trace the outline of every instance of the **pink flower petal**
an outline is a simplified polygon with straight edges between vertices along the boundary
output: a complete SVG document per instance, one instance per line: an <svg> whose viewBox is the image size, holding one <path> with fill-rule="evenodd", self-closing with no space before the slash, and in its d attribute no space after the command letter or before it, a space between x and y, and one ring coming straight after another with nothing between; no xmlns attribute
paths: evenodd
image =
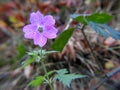
<svg viewBox="0 0 120 90"><path fill-rule="evenodd" d="M24 36L25 38L32 39L34 38L35 34L31 33L25 33Z"/></svg>
<svg viewBox="0 0 120 90"><path fill-rule="evenodd" d="M58 36L56 35L58 31L57 30L55 27L51 26L46 26L44 31L43 34L44 36L50 39L56 38Z"/></svg>
<svg viewBox="0 0 120 90"><path fill-rule="evenodd" d="M52 27L55 23L55 22L54 18L50 15L48 15L44 17L41 23L44 25L52 25Z"/></svg>
<svg viewBox="0 0 120 90"><path fill-rule="evenodd" d="M33 24L30 24L23 27L23 32L28 33L30 33L31 31L31 33L36 31L37 30L37 26Z"/></svg>
<svg viewBox="0 0 120 90"><path fill-rule="evenodd" d="M43 34L37 33L34 39L34 44L36 45L40 45L38 46L43 47L47 42L47 38L42 35Z"/></svg>
<svg viewBox="0 0 120 90"><path fill-rule="evenodd" d="M25 32L24 37L29 39L33 39L35 35L37 30L37 26L33 24L30 24L25 26L24 25L23 30L24 34Z"/></svg>
<svg viewBox="0 0 120 90"><path fill-rule="evenodd" d="M38 10L35 14L34 12L30 14L30 22L35 24L39 24L42 19L43 19L43 16Z"/></svg>

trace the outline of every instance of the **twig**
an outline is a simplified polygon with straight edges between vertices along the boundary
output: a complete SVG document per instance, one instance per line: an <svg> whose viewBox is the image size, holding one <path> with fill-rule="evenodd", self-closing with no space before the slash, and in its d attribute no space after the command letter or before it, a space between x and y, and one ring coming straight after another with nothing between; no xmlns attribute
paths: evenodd
<svg viewBox="0 0 120 90"><path fill-rule="evenodd" d="M106 49L112 52L118 56L120 56L120 53L119 53L111 48L108 48Z"/></svg>
<svg viewBox="0 0 120 90"><path fill-rule="evenodd" d="M98 84L93 88L89 90L97 90L102 84L108 80L110 79L108 78L110 78L119 72L120 72L120 67L117 68L108 73L103 79L98 82Z"/></svg>
<svg viewBox="0 0 120 90"><path fill-rule="evenodd" d="M114 4L115 4L116 0L111 0L106 10L108 12L109 12Z"/></svg>
<svg viewBox="0 0 120 90"><path fill-rule="evenodd" d="M67 23L65 28L63 29L66 30L68 29L70 25L73 20L72 18L69 18L69 21Z"/></svg>
<svg viewBox="0 0 120 90"><path fill-rule="evenodd" d="M89 42L86 35L85 34L84 30L85 26L84 24L81 29L81 31L86 41L91 53L90 53L92 57L93 62L98 64L100 70L104 73L103 69L100 63L96 57Z"/></svg>

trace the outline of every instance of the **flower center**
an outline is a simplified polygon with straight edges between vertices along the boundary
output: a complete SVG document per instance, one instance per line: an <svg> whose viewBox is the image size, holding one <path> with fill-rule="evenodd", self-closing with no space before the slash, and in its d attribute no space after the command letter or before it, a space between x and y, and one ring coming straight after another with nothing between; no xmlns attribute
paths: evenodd
<svg viewBox="0 0 120 90"><path fill-rule="evenodd" d="M38 30L41 34L43 32L43 28L41 27L39 27Z"/></svg>

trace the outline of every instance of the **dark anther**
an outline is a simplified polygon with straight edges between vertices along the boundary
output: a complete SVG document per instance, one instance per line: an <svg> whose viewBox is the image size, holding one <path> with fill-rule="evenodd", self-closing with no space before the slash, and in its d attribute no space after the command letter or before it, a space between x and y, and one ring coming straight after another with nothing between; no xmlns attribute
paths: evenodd
<svg viewBox="0 0 120 90"><path fill-rule="evenodd" d="M39 27L38 30L41 34L43 32L43 28Z"/></svg>

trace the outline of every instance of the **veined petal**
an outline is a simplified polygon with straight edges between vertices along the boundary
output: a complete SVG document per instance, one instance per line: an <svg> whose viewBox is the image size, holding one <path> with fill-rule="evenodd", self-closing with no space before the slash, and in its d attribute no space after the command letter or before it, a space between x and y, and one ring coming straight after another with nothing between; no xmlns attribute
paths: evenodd
<svg viewBox="0 0 120 90"><path fill-rule="evenodd" d="M36 45L40 45L38 46L43 47L47 42L47 38L42 35L43 34L37 33L34 39L34 44Z"/></svg>
<svg viewBox="0 0 120 90"><path fill-rule="evenodd" d="M52 27L55 23L55 18L54 20L53 16L49 15L46 16L45 15L41 23L41 24L46 25L52 25Z"/></svg>
<svg viewBox="0 0 120 90"><path fill-rule="evenodd" d="M26 33L31 33L36 31L37 30L37 26L33 24L30 24L23 27L23 32Z"/></svg>
<svg viewBox="0 0 120 90"><path fill-rule="evenodd" d="M30 14L30 22L35 24L39 24L42 19L43 19L43 16L38 10L35 14L34 12Z"/></svg>
<svg viewBox="0 0 120 90"><path fill-rule="evenodd" d="M43 33L44 36L50 39L56 38L58 36L56 35L58 31L55 27L51 26L47 26L43 29L45 29Z"/></svg>
<svg viewBox="0 0 120 90"><path fill-rule="evenodd" d="M24 36L25 38L32 39L34 38L36 33L25 33Z"/></svg>
<svg viewBox="0 0 120 90"><path fill-rule="evenodd" d="M37 26L32 24L30 24L23 27L23 32L25 33L24 36L25 38L32 39L34 38L37 30Z"/></svg>

